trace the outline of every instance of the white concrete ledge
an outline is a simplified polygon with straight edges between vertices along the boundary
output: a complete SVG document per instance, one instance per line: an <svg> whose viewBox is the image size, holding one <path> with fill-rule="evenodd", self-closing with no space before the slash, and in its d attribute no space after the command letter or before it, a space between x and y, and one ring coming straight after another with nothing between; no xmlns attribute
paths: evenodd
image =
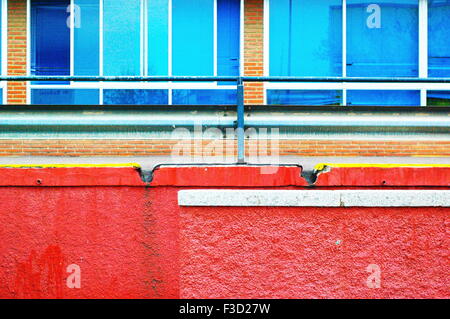
<svg viewBox="0 0 450 319"><path fill-rule="evenodd" d="M450 190L245 190L204 189L200 190L181 190L178 194L178 202L180 206L221 206L244 207L264 206L281 207L450 207Z"/></svg>

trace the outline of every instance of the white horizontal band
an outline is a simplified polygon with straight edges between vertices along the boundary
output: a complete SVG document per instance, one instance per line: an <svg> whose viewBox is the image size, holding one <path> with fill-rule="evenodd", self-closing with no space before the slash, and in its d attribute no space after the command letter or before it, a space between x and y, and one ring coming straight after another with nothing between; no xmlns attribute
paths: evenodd
<svg viewBox="0 0 450 319"><path fill-rule="evenodd" d="M284 207L450 207L450 190L243 190L204 189L200 190L181 190L178 194L178 202L180 206L223 206L244 207L261 206Z"/></svg>

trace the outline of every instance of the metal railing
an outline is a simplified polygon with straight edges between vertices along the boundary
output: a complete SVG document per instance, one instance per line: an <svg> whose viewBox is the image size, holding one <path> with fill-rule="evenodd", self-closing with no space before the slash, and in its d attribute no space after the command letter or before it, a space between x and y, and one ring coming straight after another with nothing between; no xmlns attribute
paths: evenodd
<svg viewBox="0 0 450 319"><path fill-rule="evenodd" d="M236 103L237 109L237 119L236 123L238 163L245 163L245 138L244 131L245 127L244 106L244 82L275 82L332 83L433 83L450 84L450 78L426 78L404 77L306 77L276 76L176 76L0 76L0 82L4 81L23 82L50 82L54 81L69 82L232 82L236 84L237 88L237 99Z"/></svg>

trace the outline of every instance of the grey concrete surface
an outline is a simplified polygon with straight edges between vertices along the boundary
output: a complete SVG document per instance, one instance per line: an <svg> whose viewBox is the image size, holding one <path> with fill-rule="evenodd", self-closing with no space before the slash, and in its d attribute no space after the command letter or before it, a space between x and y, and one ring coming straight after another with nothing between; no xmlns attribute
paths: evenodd
<svg viewBox="0 0 450 319"><path fill-rule="evenodd" d="M178 192L178 202L180 206L211 206L256 207L266 206L277 207L450 207L450 190L245 190L239 189L233 190L201 189L199 190L182 190Z"/></svg>

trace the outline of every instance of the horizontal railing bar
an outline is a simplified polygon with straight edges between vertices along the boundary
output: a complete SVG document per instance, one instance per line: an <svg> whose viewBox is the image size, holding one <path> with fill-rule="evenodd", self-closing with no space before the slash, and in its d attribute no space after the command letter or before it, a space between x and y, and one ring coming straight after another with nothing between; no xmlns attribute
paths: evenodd
<svg viewBox="0 0 450 319"><path fill-rule="evenodd" d="M322 82L343 83L347 82L370 83L450 83L450 78L433 78L399 77L304 77L282 76L253 77L245 76L241 77L229 76L0 76L0 81L6 81L29 82L33 81L40 82L63 81L96 82L238 82L239 80L245 82Z"/></svg>
<svg viewBox="0 0 450 319"><path fill-rule="evenodd" d="M238 135L237 151L239 164L245 164L245 155L244 130L246 126L245 122L244 93L244 82L280 82L287 83L291 82L316 83L415 83L450 83L450 78L432 78L398 77L303 77L281 76L274 77L270 76L255 77L241 76L0 76L0 82L4 81L27 82L113 82L235 82L237 90L237 119L236 123ZM304 122L304 118L291 123L295 126L300 121ZM14 125L19 125L24 123L18 122L13 119ZM447 127L448 123L439 123L440 126ZM256 125L262 124L266 125L270 123L264 122L262 123L252 123ZM233 127L236 122L232 121ZM31 122L35 124L35 119ZM70 125L69 122L64 125ZM424 125L428 125L427 121Z"/></svg>
<svg viewBox="0 0 450 319"><path fill-rule="evenodd" d="M0 81L16 81L29 82L33 81L40 82L62 81L97 82L184 82L217 82L215 81L224 82L237 82L238 77L220 76L0 76Z"/></svg>
<svg viewBox="0 0 450 319"><path fill-rule="evenodd" d="M324 108L324 106L312 105L293 105L273 104L259 105L254 104L245 106L248 112L264 111L273 112L323 112L326 108L326 113L340 113L347 112L352 113L356 112L367 113L387 113L391 112L398 113L428 113L432 114L437 113L441 113L450 114L450 106L403 106L349 105L344 108L340 105L329 105ZM192 111L207 110L214 112L218 110L223 110L229 112L236 110L236 104L200 104L196 105L188 104L178 104L174 105L160 104L141 104L137 105L129 104L102 105L102 111L108 110L112 112L116 112L122 110L128 112L134 110L143 111L141 110L155 111L153 110L167 111L188 110ZM42 112L51 112L56 111L71 112L81 110L85 111L98 110L98 105L44 104L5 104L0 107L0 115L5 112L14 112L18 111L23 112L35 111Z"/></svg>

